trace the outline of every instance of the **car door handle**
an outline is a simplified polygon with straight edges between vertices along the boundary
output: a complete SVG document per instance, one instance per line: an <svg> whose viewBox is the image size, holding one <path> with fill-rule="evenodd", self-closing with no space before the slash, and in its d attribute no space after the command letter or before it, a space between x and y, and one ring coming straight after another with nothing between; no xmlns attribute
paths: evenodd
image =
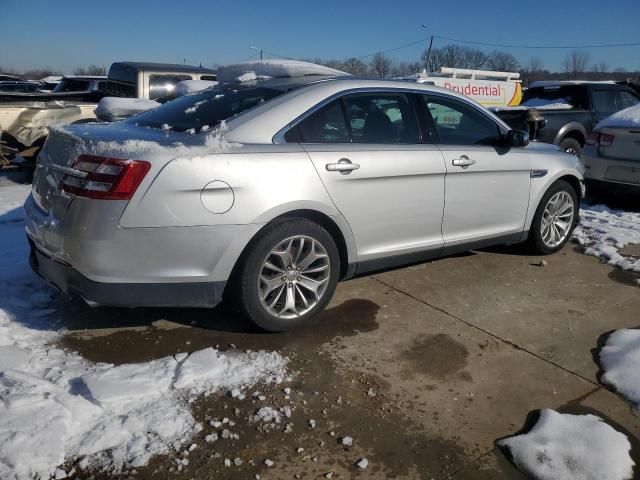
<svg viewBox="0 0 640 480"><path fill-rule="evenodd" d="M326 171L335 171L339 172L344 175L351 173L351 171L356 170L360 168L360 164L352 163L349 159L343 158L336 163L332 163L326 164Z"/></svg>
<svg viewBox="0 0 640 480"><path fill-rule="evenodd" d="M472 165L476 163L476 161L467 157L463 155L459 158L452 161L453 166L459 166L463 168L467 168Z"/></svg>

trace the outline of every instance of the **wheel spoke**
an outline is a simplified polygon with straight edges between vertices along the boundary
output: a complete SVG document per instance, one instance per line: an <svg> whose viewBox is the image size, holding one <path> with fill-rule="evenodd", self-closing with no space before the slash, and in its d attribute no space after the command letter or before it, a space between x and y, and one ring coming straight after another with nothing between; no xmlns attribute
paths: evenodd
<svg viewBox="0 0 640 480"><path fill-rule="evenodd" d="M276 304L282 295L282 293L286 287L285 284L282 284L280 289L272 301L269 305L269 308L273 308Z"/></svg>
<svg viewBox="0 0 640 480"><path fill-rule="evenodd" d="M296 283L295 288L298 294L302 300L305 306L305 308L308 308L310 304L303 292L299 285L297 285Z"/></svg>
<svg viewBox="0 0 640 480"><path fill-rule="evenodd" d="M286 298L285 303L280 312L280 314L287 312L292 312L297 316L298 313L295 306L295 298L294 293L293 286L288 286L286 289Z"/></svg>
<svg viewBox="0 0 640 480"><path fill-rule="evenodd" d="M263 295L265 299L273 290L274 290L283 284L283 283L280 277L268 278L261 274L260 281L267 287L263 291Z"/></svg>
<svg viewBox="0 0 640 480"><path fill-rule="evenodd" d="M278 273L284 273L284 271L282 268L278 267L272 263L268 261L266 261L263 266Z"/></svg>

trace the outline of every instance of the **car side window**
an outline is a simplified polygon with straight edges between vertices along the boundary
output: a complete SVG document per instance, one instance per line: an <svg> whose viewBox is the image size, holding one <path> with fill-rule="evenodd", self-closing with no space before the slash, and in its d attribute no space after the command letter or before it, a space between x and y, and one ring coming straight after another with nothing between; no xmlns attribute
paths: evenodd
<svg viewBox="0 0 640 480"><path fill-rule="evenodd" d="M310 115L303 120L294 128L285 134L285 140L290 143L296 142L307 143L350 143L350 134L345 119L340 100L334 100Z"/></svg>
<svg viewBox="0 0 640 480"><path fill-rule="evenodd" d="M640 100L628 91L620 91L620 109L625 109L633 106L639 103Z"/></svg>
<svg viewBox="0 0 640 480"><path fill-rule="evenodd" d="M426 113L433 121L429 122L437 135L432 134L432 138L438 138L440 144L455 145L494 145L500 142L500 131L498 125L472 107L461 102L440 97L423 95L422 99L426 108Z"/></svg>
<svg viewBox="0 0 640 480"><path fill-rule="evenodd" d="M348 119L351 129L353 143L402 144L415 144L420 143L419 131L416 119L406 94L390 93L364 93L346 95L343 99Z"/></svg>
<svg viewBox="0 0 640 480"><path fill-rule="evenodd" d="M171 95L176 86L180 81L193 79L190 75L151 75L149 78L149 98L151 100Z"/></svg>

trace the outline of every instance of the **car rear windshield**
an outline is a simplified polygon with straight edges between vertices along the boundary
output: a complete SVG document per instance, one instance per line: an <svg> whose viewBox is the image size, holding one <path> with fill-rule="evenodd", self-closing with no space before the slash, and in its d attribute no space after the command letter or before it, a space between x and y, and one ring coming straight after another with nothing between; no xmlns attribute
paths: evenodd
<svg viewBox="0 0 640 480"><path fill-rule="evenodd" d="M535 87L526 90L523 95L522 104L526 104L529 100L546 100L550 103L563 103L571 105L574 109L589 109L589 104L586 89L580 86L569 85L563 86Z"/></svg>
<svg viewBox="0 0 640 480"><path fill-rule="evenodd" d="M221 122L229 119L247 110L284 93L287 89L282 89L262 87L253 87L240 89L222 88L209 89L197 94L187 95L171 101L156 109L132 117L126 121L142 126L180 131L194 130L196 133L216 126Z"/></svg>

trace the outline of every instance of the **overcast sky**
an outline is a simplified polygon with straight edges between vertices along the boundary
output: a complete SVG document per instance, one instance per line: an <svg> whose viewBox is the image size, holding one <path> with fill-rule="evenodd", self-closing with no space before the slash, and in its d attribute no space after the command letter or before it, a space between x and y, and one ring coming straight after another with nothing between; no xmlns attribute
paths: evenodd
<svg viewBox="0 0 640 480"><path fill-rule="evenodd" d="M259 47L270 53L297 58L344 58L364 55L419 40L428 33L419 26L424 23L437 35L467 40L505 44L548 45L577 45L640 42L640 0L620 0L605 2L599 0L527 1L516 0L390 1L371 0L367 1L253 1L157 0L0 0L0 67L22 70L47 66L68 73L75 67L95 64L109 66L113 61L136 60L211 65L241 61L257 56L251 46ZM640 46L619 48L589 49L592 64L605 62L611 70L619 67L640 71ZM516 48L506 50L514 54L523 65L533 56L541 58L546 69L559 70L567 50L533 50ZM425 45L418 44L387 54L397 60L418 61ZM436 39L436 48L448 42ZM492 47L480 47L490 52Z"/></svg>

